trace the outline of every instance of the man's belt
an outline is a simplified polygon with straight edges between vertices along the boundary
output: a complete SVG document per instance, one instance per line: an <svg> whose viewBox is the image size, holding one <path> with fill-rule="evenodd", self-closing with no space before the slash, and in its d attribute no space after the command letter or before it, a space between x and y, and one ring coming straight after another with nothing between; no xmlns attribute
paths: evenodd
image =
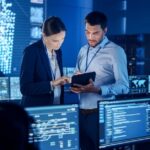
<svg viewBox="0 0 150 150"><path fill-rule="evenodd" d="M90 114L98 112L98 109L96 108L92 109L80 109L80 112L83 114Z"/></svg>

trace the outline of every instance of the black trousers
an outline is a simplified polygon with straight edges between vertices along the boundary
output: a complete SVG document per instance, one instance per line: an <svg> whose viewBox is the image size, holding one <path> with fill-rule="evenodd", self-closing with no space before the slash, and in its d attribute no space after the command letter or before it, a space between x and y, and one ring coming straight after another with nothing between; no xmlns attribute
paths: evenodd
<svg viewBox="0 0 150 150"><path fill-rule="evenodd" d="M80 144L81 150L98 150L98 132L99 134L98 129L98 110L97 112L83 113L80 109Z"/></svg>

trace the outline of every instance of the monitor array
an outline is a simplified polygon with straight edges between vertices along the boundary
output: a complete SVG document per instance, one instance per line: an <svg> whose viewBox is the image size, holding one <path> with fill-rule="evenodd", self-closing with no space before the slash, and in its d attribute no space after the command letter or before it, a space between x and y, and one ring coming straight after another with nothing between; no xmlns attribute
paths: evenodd
<svg viewBox="0 0 150 150"><path fill-rule="evenodd" d="M19 77L0 77L0 100L21 100L22 96L20 90Z"/></svg>

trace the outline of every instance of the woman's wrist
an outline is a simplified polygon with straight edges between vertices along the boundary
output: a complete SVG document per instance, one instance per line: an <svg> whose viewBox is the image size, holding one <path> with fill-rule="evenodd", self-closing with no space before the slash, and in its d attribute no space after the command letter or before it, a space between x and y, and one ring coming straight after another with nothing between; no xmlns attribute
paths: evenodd
<svg viewBox="0 0 150 150"><path fill-rule="evenodd" d="M54 85L53 81L50 81L51 90L53 91L54 89Z"/></svg>

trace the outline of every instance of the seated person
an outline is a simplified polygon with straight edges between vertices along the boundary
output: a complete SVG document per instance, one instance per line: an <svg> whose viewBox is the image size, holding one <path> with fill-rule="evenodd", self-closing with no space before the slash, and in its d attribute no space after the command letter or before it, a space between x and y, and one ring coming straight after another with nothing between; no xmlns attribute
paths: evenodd
<svg viewBox="0 0 150 150"><path fill-rule="evenodd" d="M31 120L25 110L20 106L16 104L8 102L1 102L0 105L0 150L38 150L38 146L34 143L29 143L28 140L29 132Z"/></svg>

